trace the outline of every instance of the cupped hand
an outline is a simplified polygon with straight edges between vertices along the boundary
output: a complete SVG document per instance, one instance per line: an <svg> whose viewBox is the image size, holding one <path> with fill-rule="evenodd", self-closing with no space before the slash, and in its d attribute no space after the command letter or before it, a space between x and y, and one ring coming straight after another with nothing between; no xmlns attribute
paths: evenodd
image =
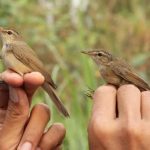
<svg viewBox="0 0 150 150"><path fill-rule="evenodd" d="M60 147L65 135L65 129L63 125L59 123L55 123L50 126L45 132L46 126L50 119L50 111L48 107L44 104L38 104L33 107L30 114L30 106L32 99L33 94L39 86L43 84L44 78L40 73L34 72L26 74L22 77L16 73L8 70L0 74L1 78L8 84L0 84L0 149L3 150L40 150L56 150L60 149Z"/></svg>
<svg viewBox="0 0 150 150"><path fill-rule="evenodd" d="M133 85L123 85L117 90L114 86L108 85L106 86L102 86L97 89L93 97L94 102L92 112L91 118L89 123L88 132L89 142L89 146L91 150L150 150L150 91L141 92L138 88Z"/></svg>

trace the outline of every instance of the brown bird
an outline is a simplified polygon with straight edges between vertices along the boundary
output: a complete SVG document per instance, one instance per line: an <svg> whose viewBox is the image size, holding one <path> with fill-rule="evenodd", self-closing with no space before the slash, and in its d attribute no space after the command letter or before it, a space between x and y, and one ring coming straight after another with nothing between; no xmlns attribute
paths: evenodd
<svg viewBox="0 0 150 150"><path fill-rule="evenodd" d="M82 53L89 55L94 61L98 66L100 70L101 75L106 82L117 86L118 87L124 84L128 84L130 83L136 85L139 89L143 91L144 90L150 90L150 86L142 79L137 75L130 65L129 65L123 60L115 57L111 55L108 51L102 50L94 50L92 51L83 51Z"/></svg>
<svg viewBox="0 0 150 150"><path fill-rule="evenodd" d="M56 88L56 86L51 78L50 74L48 72L44 67L44 66L36 54L30 47L22 38L16 31L12 30L7 30L0 27L0 34L3 44L1 55L2 59L4 63L7 68L12 70L16 72L22 76L26 73L32 72L33 71L37 71L41 73L45 78L44 84L42 86L43 89L47 92L58 109L64 116L68 117L69 115L69 114L59 98L56 94L55 90Z"/></svg>

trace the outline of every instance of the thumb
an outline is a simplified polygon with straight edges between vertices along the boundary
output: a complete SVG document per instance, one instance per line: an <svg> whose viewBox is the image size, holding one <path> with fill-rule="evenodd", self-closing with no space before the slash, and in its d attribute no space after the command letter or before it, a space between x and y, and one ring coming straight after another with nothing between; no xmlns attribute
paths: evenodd
<svg viewBox="0 0 150 150"><path fill-rule="evenodd" d="M18 145L23 133L24 128L26 123L28 119L29 111L29 103L26 95L24 91L20 88L16 88L10 87L9 90L9 100L7 112L5 120L1 130L0 131L0 149L16 149L17 145Z"/></svg>

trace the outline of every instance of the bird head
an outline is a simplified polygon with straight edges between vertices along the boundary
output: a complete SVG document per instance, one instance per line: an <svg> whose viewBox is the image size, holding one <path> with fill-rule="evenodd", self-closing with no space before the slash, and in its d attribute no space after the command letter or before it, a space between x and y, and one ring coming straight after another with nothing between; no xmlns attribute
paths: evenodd
<svg viewBox="0 0 150 150"><path fill-rule="evenodd" d="M83 51L82 53L89 55L94 61L97 65L104 65L105 66L109 64L109 61L110 63L113 59L112 55L108 52L104 50L93 50L91 51Z"/></svg>
<svg viewBox="0 0 150 150"><path fill-rule="evenodd" d="M0 36L4 44L5 43L10 43L14 41L17 41L23 39L21 37L16 31L12 30L8 30L1 27L0 28Z"/></svg>

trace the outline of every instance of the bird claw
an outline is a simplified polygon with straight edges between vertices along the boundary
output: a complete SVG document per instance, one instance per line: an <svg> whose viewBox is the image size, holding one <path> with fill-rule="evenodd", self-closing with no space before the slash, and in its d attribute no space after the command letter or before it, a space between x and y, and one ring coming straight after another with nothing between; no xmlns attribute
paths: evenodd
<svg viewBox="0 0 150 150"><path fill-rule="evenodd" d="M88 88L88 89L85 94L87 97L92 98L93 98L93 96L94 92L96 91L91 88Z"/></svg>

